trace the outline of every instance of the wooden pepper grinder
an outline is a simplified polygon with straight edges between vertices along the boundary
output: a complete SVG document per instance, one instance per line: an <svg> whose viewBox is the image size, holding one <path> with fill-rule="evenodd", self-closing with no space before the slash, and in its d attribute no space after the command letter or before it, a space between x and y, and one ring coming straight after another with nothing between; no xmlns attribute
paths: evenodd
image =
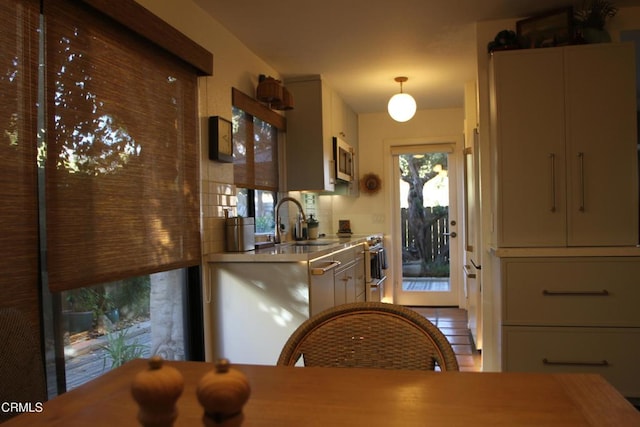
<svg viewBox="0 0 640 427"><path fill-rule="evenodd" d="M138 373L134 378L132 386L132 394L139 406L138 421L145 427L171 427L177 417L176 401L183 392L184 384L183 375L176 369L170 366L163 366L163 359L159 356L153 356L149 361L149 365L147 369Z"/></svg>
<svg viewBox="0 0 640 427"><path fill-rule="evenodd" d="M250 386L247 378L242 372L232 367L227 359L220 359L215 366L215 370L207 373L201 378L196 391L199 402L204 407L203 424L207 427L237 427L241 425L244 419L243 408L250 395Z"/></svg>

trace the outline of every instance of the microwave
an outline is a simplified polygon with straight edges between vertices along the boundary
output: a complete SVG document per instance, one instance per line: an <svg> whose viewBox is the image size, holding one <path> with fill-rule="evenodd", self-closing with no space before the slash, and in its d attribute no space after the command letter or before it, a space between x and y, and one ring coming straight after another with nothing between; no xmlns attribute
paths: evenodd
<svg viewBox="0 0 640 427"><path fill-rule="evenodd" d="M339 180L350 182L355 179L355 153L353 148L345 141L337 137L333 137L334 159L336 170L335 176Z"/></svg>

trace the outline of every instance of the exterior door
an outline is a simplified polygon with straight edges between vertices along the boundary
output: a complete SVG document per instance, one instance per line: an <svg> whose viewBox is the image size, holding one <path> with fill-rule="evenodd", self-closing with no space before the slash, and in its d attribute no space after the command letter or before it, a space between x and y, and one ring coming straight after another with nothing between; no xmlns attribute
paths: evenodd
<svg viewBox="0 0 640 427"><path fill-rule="evenodd" d="M429 151L429 145L415 152L416 147L412 147L410 152L394 155L394 182L397 188L395 192L395 209L397 216L395 235L402 236L395 240L396 261L395 270L395 301L402 305L425 306L459 306L458 282L461 269L457 246L458 238L458 226L456 196L456 177L454 156L448 151Z"/></svg>

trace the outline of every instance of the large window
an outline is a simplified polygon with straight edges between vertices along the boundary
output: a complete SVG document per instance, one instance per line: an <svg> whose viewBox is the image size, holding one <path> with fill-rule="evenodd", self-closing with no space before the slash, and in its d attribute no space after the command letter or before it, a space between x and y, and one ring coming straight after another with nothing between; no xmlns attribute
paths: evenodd
<svg viewBox="0 0 640 427"><path fill-rule="evenodd" d="M157 355L173 360L200 359L202 351L197 346L199 304L189 308L192 296L198 296L200 255L196 77L203 71L182 54L170 55L176 46L158 45L164 34L174 42L185 40L134 1L121 1L115 6L91 0L77 1L43 0L45 50L44 71L46 110L41 125L47 131L40 148L44 158L40 194L42 236L47 256L42 262L45 280L45 313L50 299L56 327L52 333L57 363L64 359L64 367L56 366L58 391L73 388L133 358ZM182 52L193 52L192 46L184 42ZM155 31L141 37L151 27Z"/></svg>
<svg viewBox="0 0 640 427"><path fill-rule="evenodd" d="M193 352L202 333L189 327L198 323L199 274L200 256L196 76L212 74L213 56L133 0L106 2L98 0L5 0L0 5L3 25L0 29L0 199L0 224L0 307L24 312L32 325L32 332L46 353L48 394L52 396L78 384L71 379L79 372L86 381L128 358L142 354L160 354L168 358L200 358L203 349ZM149 345L132 333L148 322ZM89 311L89 322L77 327L73 314ZM93 356L93 363L70 367L71 359L78 363L82 355ZM5 396L0 400L26 402L27 396ZM40 388L33 381L30 393Z"/></svg>
<svg viewBox="0 0 640 427"><path fill-rule="evenodd" d="M275 230L275 218L274 214L278 175L277 148L278 130L269 123L251 115L234 106L233 111L234 149L234 177L237 190L237 203L238 217L255 217L255 234L273 234Z"/></svg>
<svg viewBox="0 0 640 427"><path fill-rule="evenodd" d="M199 272L200 256L196 76L211 73L212 56L132 0L120 1L116 4L94 1L45 0L38 2L23 0L10 5L26 24L6 26L35 39L21 46L2 36L18 49L11 61L1 85L3 99L15 88L21 98L6 131L9 150L26 156L28 162L20 168L25 177L27 194L40 195L30 203L13 203L30 227L16 232L36 246L29 251L29 264L4 268L4 276L16 278L17 269L29 269L39 276L42 285L44 337L50 395L73 388L132 358L157 354L167 359L202 359L202 335ZM34 118L38 118L37 129L45 130L35 145ZM14 294L2 299L18 307ZM35 17L25 6L37 3ZM27 90L27 83L40 83L36 89ZM5 169L17 161L6 159ZM1 221L11 221L5 211ZM25 281L15 281L24 287L31 285ZM46 24L37 29L39 18Z"/></svg>

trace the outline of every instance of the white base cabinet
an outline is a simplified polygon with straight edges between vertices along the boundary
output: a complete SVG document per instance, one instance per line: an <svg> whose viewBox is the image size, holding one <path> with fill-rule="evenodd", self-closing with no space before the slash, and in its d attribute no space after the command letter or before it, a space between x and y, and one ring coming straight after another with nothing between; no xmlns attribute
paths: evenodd
<svg viewBox="0 0 640 427"><path fill-rule="evenodd" d="M291 262L263 260L278 255L269 255L260 262L209 262L210 285L205 290L206 309L213 322L205 326L206 341L212 361L225 356L233 363L246 364L275 365L285 343L298 326L311 316L333 306L348 302L365 301L365 273L362 243L355 243L351 246L342 247L322 257ZM311 274L310 267L328 265L334 262L339 263L339 267L317 276Z"/></svg>
<svg viewBox="0 0 640 427"><path fill-rule="evenodd" d="M505 371L557 373L593 373L603 375L622 395L633 398L640 396L640 364L640 328L593 328L571 327L518 327L504 326L503 331L503 354Z"/></svg>
<svg viewBox="0 0 640 427"><path fill-rule="evenodd" d="M505 371L556 372L591 372L601 374L626 397L640 397L640 311L637 306L640 300L640 257L550 257L546 258L504 258L500 260L502 287L502 366Z"/></svg>
<svg viewBox="0 0 640 427"><path fill-rule="evenodd" d="M363 245L357 245L311 261L310 265L312 269L316 266L329 265L336 262L336 267L320 275L311 274L310 281L311 297L310 314L314 315L324 310L341 304L365 301L365 274L363 250Z"/></svg>
<svg viewBox="0 0 640 427"><path fill-rule="evenodd" d="M287 340L297 327L309 317L310 303L308 264L303 262L261 262L257 263L237 262L210 263L211 285L209 294L204 297L210 301L208 306L214 324L205 325L206 340L212 348L212 360L227 358L233 363L244 364L275 365L282 349Z"/></svg>

